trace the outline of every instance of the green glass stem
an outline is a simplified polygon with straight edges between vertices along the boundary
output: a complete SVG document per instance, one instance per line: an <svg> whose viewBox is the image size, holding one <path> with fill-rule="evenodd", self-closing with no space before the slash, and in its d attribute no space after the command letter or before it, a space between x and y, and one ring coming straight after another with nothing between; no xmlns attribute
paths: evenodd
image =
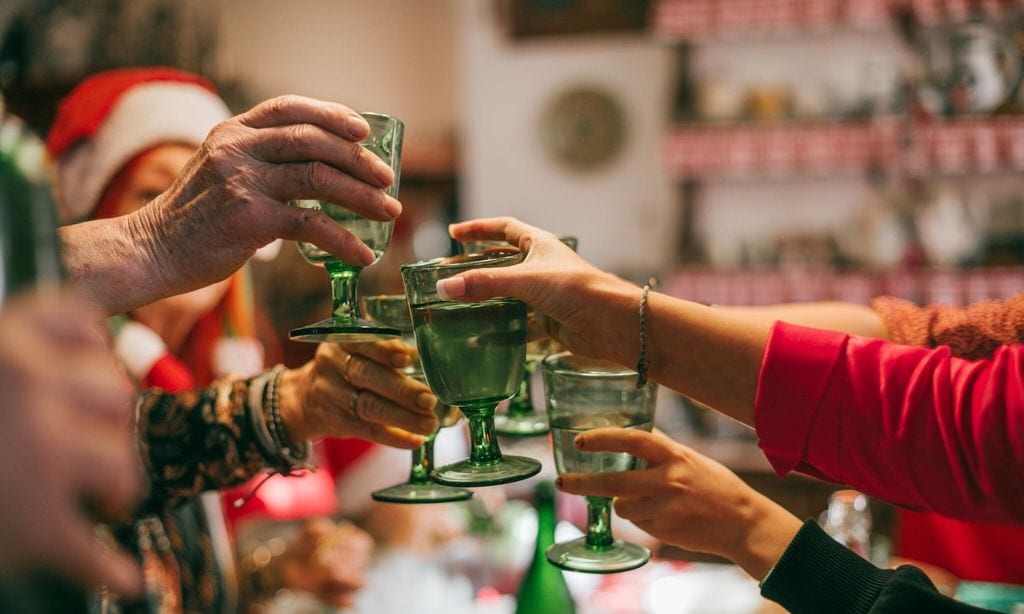
<svg viewBox="0 0 1024 614"><path fill-rule="evenodd" d="M494 415L496 404L481 406L459 406L467 419L471 443L470 462L476 464L490 464L501 460L502 456L496 437L494 425Z"/></svg>
<svg viewBox="0 0 1024 614"><path fill-rule="evenodd" d="M586 497L588 509L588 524L586 538L586 544L590 549L600 550L610 547L614 541L611 529L611 498L605 497L591 497Z"/></svg>
<svg viewBox="0 0 1024 614"><path fill-rule="evenodd" d="M524 377L515 396L510 400L508 408L508 415L515 416L522 416L534 413L532 399L530 393L530 387L532 376L537 366L538 362L533 360L527 360L524 365Z"/></svg>
<svg viewBox="0 0 1024 614"><path fill-rule="evenodd" d="M413 464L410 474L409 483L416 484L431 484L430 475L434 465L434 446L436 433L426 437L423 445L419 448L413 451Z"/></svg>
<svg viewBox="0 0 1024 614"><path fill-rule="evenodd" d="M359 319L361 315L357 298L358 281L361 268L357 267L335 260L326 261L324 266L327 271L331 282L332 300L332 313L335 317L345 319Z"/></svg>

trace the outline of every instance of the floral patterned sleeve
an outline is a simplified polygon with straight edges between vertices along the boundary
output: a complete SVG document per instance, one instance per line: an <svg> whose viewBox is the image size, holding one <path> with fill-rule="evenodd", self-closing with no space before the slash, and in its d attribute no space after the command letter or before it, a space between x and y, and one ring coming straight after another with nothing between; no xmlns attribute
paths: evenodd
<svg viewBox="0 0 1024 614"><path fill-rule="evenodd" d="M268 453L260 444L249 400L249 380L236 377L226 377L217 380L207 387L179 393L167 393L157 389L144 392L139 398L136 415L140 449L146 472L151 483L150 496L145 506L150 511L161 511L203 491L223 488L243 483L265 468L268 463Z"/></svg>
<svg viewBox="0 0 1024 614"><path fill-rule="evenodd" d="M909 301L892 297L880 297L872 301L872 308L879 314L888 330L891 339L899 344L932 347L947 345L955 356L973 360L992 356L999 346L1007 344L1024 343L1024 294L1020 294L1004 301L985 301L962 307L939 305L918 306Z"/></svg>

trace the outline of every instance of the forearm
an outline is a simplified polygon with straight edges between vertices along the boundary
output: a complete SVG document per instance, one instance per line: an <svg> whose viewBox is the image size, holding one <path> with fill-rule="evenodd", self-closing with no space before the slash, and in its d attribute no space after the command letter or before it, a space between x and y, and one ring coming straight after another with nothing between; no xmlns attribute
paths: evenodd
<svg viewBox="0 0 1024 614"><path fill-rule="evenodd" d="M649 378L703 403L747 425L753 425L753 409L761 361L771 324L767 319L754 318L677 299L651 291L645 308L646 330L646 358ZM639 317L640 289L630 283L605 283L598 280L592 283L586 303L601 309L592 325L581 333L581 337L594 334L592 329L603 329L595 346L595 355L628 366L636 366L639 355Z"/></svg>
<svg viewBox="0 0 1024 614"><path fill-rule="evenodd" d="M770 324L779 321L815 328L839 331L854 335L885 339L891 338L884 321L877 311L865 305L835 301L837 302L798 303L757 306L718 306L722 311L759 319L765 323Z"/></svg>
<svg viewBox="0 0 1024 614"><path fill-rule="evenodd" d="M122 313L174 293L155 263L152 235L141 230L147 223L141 216L133 214L116 218L91 221L59 228L59 233L63 249L64 262L72 285L83 296L102 308L107 316Z"/></svg>

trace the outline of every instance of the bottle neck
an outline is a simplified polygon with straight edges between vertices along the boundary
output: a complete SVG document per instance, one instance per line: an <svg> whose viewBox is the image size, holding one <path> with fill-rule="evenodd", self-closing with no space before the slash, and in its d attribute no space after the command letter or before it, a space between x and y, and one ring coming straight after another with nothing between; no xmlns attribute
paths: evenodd
<svg viewBox="0 0 1024 614"><path fill-rule="evenodd" d="M536 505L538 526L535 553L535 557L545 558L545 551L555 542L555 530L557 522L556 516L555 493L553 486L548 481L538 485Z"/></svg>

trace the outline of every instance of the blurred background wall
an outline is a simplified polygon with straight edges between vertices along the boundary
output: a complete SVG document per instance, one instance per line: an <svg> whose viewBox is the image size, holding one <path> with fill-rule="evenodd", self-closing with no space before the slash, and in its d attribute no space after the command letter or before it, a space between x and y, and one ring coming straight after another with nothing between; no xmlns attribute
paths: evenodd
<svg viewBox="0 0 1024 614"><path fill-rule="evenodd" d="M1024 203L1019 175L1024 168L1021 5L1015 0L659 0L647 2L586 2L571 0L306 0L285 4L268 0L41 0L0 4L0 23L5 31L0 76L9 107L44 132L56 100L86 73L111 66L162 63L178 65L210 76L237 110L287 91L338 100L355 108L387 111L403 118L409 128L402 191L409 208L408 233L399 235L387 266L447 249L443 225L453 218L508 214L580 238L580 252L599 265L638 279L657 272L673 291L711 302L762 302L836 297L858 300L883 291L956 302L994 296L1017 287L990 267L1017 264L1024 253Z"/></svg>

